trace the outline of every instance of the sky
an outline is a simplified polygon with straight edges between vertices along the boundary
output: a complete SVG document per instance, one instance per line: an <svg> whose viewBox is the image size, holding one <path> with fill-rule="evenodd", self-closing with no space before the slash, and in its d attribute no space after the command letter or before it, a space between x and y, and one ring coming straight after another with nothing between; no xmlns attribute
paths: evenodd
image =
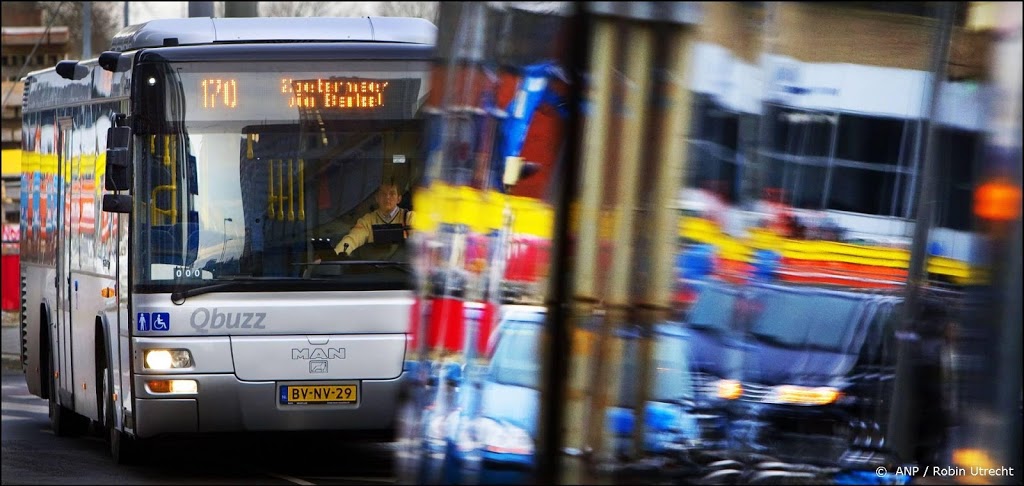
<svg viewBox="0 0 1024 486"><path fill-rule="evenodd" d="M187 16L187 2L129 2L129 20L133 24L161 18L179 18Z"/></svg>
<svg viewBox="0 0 1024 486"><path fill-rule="evenodd" d="M129 2L129 21L134 24L160 18L183 18L188 16L188 2L184 1L174 2L160 2L149 1L145 2ZM531 2L493 2L497 3L514 4L519 8L541 11L552 11L568 5L568 2ZM368 2L347 2L344 6L349 7L353 4L359 4L363 15L373 15L377 14L378 5L385 2L370 1ZM218 11L223 11L222 5ZM222 4L224 2L213 2Z"/></svg>
<svg viewBox="0 0 1024 486"><path fill-rule="evenodd" d="M163 18L183 18L188 16L188 2L183 1L173 2L156 2L148 1L146 2L129 2L129 19L132 24L135 24L151 20ZM364 5L364 9L371 11L375 10L375 5L381 2L357 2Z"/></svg>

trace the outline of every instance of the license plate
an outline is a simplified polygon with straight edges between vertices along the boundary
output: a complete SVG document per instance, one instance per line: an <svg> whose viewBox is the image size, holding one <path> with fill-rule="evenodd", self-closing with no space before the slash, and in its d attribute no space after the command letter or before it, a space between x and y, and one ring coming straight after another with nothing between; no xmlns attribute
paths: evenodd
<svg viewBox="0 0 1024 486"><path fill-rule="evenodd" d="M358 384L342 384L338 385L280 385L280 403L288 405L297 404L352 404L358 402Z"/></svg>

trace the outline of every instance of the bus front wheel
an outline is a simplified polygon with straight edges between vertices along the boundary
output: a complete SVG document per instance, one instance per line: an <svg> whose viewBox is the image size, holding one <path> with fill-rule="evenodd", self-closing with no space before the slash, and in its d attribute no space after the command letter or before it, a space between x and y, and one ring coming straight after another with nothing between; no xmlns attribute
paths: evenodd
<svg viewBox="0 0 1024 486"><path fill-rule="evenodd" d="M116 464L132 464L138 462L141 456L140 443L128 434L117 429L114 416L116 409L113 394L113 377L112 370L107 362L105 353L98 353L97 358L98 381L102 383L102 401L99 405L106 437L110 447L111 456Z"/></svg>

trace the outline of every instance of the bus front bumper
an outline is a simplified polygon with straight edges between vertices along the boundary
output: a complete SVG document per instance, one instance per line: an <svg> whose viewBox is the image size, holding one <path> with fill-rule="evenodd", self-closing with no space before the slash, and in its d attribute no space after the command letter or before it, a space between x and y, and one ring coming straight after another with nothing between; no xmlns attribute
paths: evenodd
<svg viewBox="0 0 1024 486"><path fill-rule="evenodd" d="M364 431L393 429L401 389L406 373L396 378L385 380L353 380L359 383L358 402L354 404L280 404L280 385L294 383L271 381L241 381L233 374L186 374L137 376L135 384L136 394L134 415L135 435L141 439L170 434L241 432ZM194 380L197 386L194 394L153 394L147 389L146 382L160 379Z"/></svg>

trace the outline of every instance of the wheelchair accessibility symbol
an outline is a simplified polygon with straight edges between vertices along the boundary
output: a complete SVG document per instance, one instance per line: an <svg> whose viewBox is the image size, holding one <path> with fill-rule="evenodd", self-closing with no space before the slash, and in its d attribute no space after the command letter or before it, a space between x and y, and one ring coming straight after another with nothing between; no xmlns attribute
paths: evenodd
<svg viewBox="0 0 1024 486"><path fill-rule="evenodd" d="M155 313L137 313L137 331L169 331L169 313L153 312Z"/></svg>

